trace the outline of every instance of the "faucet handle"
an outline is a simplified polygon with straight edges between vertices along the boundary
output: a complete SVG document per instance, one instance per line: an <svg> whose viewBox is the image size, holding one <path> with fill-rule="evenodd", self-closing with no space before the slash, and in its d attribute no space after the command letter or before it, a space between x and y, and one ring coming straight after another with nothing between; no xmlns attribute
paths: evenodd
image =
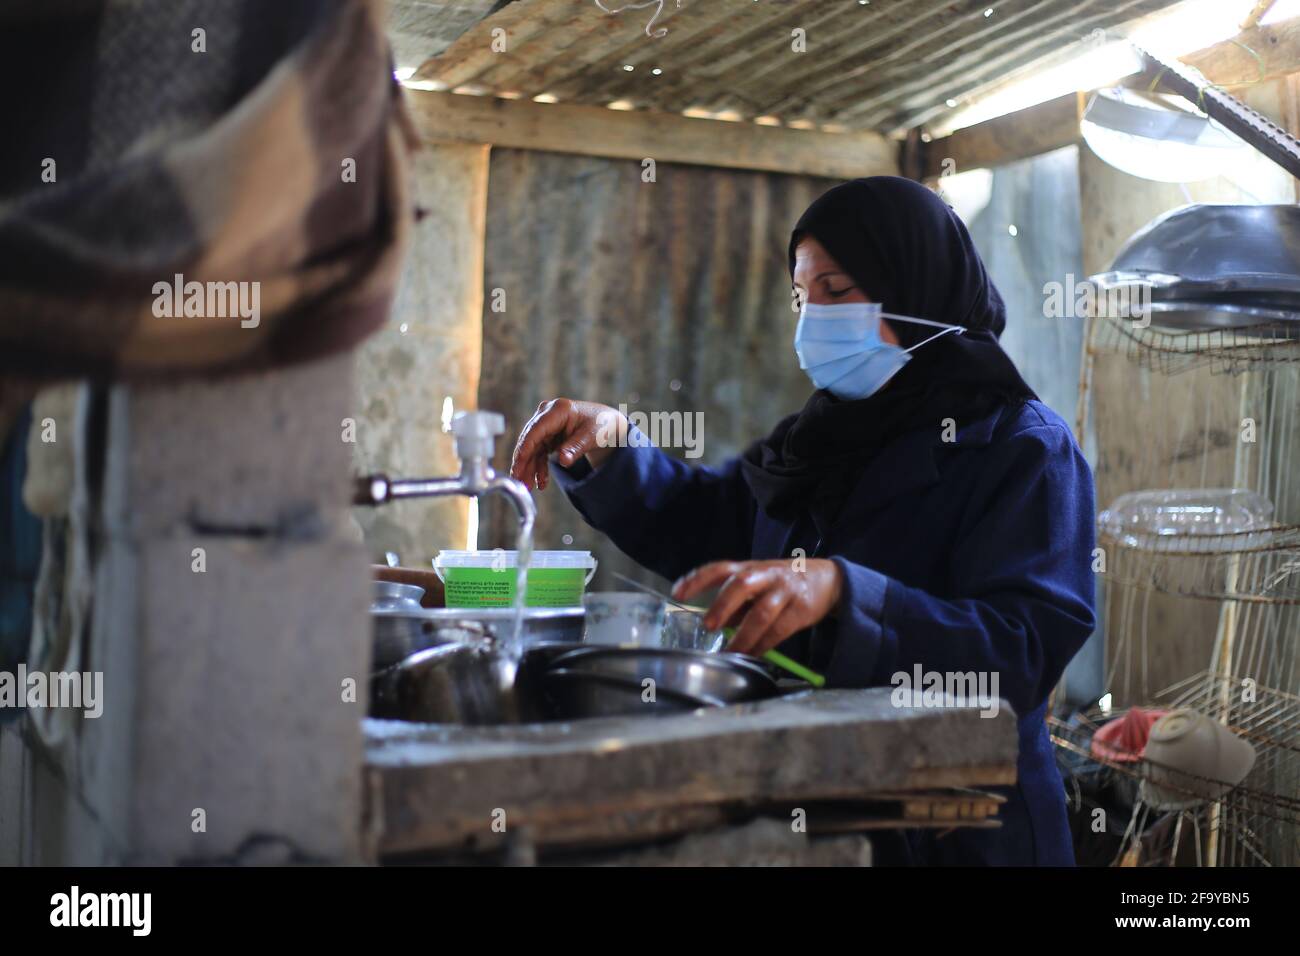
<svg viewBox="0 0 1300 956"><path fill-rule="evenodd" d="M490 461L494 454L496 437L505 432L505 419L501 413L486 411L461 411L454 414L450 429L454 437L457 457L461 459L479 458Z"/></svg>

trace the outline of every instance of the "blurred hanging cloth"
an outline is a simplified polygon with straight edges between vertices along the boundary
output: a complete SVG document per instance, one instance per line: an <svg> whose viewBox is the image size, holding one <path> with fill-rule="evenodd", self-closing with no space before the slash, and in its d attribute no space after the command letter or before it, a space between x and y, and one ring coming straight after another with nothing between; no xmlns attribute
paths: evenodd
<svg viewBox="0 0 1300 956"><path fill-rule="evenodd" d="M7 0L0 8L0 112L10 132L0 156L0 377L36 383L71 377L137 380L241 371L287 364L350 348L384 322L395 287L409 220L405 181L406 153L416 144L392 74L380 0Z"/></svg>
<svg viewBox="0 0 1300 956"><path fill-rule="evenodd" d="M0 575L24 603L4 647L7 665L31 621L27 664L32 670L68 672L95 668L89 624L93 581L93 473L86 386L43 390L30 414L26 410L38 387L63 380L154 380L262 370L349 349L384 323L396 285L410 220L406 183L407 154L416 145L392 73L380 0L5 0L0 6L0 117L7 131L0 153L0 445L15 463L13 423L55 417L71 438L47 445L30 435L25 456L0 484L0 510L42 520L39 580L31 581L33 527L0 539ZM66 770L75 760L80 711L47 707L27 712L31 737ZM256 304L256 322L229 305ZM201 289L200 310L187 309L193 288ZM26 510L16 500L20 477L24 480Z"/></svg>

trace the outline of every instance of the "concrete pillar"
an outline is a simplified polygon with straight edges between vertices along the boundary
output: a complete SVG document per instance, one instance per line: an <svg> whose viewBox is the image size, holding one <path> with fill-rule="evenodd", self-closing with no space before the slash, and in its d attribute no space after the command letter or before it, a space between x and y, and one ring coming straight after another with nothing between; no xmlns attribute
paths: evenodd
<svg viewBox="0 0 1300 956"><path fill-rule="evenodd" d="M17 728L11 724L0 724L0 867L15 867L28 863L26 847L30 840L30 771L31 755L20 738Z"/></svg>
<svg viewBox="0 0 1300 956"><path fill-rule="evenodd" d="M457 469L450 439L440 428L444 400L449 396L457 409L476 407L482 354L483 266L489 146L426 143L415 156L412 173L414 200L425 215L414 225L412 244L389 324L365 343L358 353L357 466L360 471L416 476L453 474ZM425 566L438 549L465 547L468 509L464 498L396 503L380 509L356 509L372 557L395 550L407 566Z"/></svg>
<svg viewBox="0 0 1300 956"><path fill-rule="evenodd" d="M81 667L104 673L103 715L80 721L63 761L69 778L37 788L78 790L101 846L77 848L68 840L60 855L66 862L128 862L356 860L364 857L361 834L362 734L369 657L368 580L365 550L345 528L353 457L341 423L354 412L351 355L293 368L214 382L113 388L108 398L92 625Z"/></svg>

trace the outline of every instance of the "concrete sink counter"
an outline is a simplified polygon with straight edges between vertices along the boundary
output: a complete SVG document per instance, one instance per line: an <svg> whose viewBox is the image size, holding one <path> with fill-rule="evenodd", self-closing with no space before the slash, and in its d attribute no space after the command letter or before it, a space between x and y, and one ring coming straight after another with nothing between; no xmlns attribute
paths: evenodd
<svg viewBox="0 0 1300 956"><path fill-rule="evenodd" d="M487 727L420 724L366 719L366 839L373 856L503 853L531 863L537 847L573 847L635 843L727 824L747 809L784 807L777 816L789 820L793 808L829 801L862 801L951 788L974 788L1015 783L1016 716L1004 700L992 718L972 707L920 708L894 706L889 688L798 693L757 703L656 718L635 717Z"/></svg>

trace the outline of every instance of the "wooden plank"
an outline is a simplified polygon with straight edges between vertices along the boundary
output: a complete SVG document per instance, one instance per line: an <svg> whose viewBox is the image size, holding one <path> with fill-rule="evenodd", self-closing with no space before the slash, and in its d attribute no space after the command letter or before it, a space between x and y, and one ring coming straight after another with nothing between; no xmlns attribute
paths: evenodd
<svg viewBox="0 0 1300 956"><path fill-rule="evenodd" d="M729 806L756 802L798 805L810 799L871 799L871 794L855 785L842 786L827 780L814 780L800 786L738 797L733 791L700 783L666 792L650 786L637 791L589 799L513 803L504 793L498 801L511 830L498 832L490 827L491 817L483 813L472 816L441 808L436 797L449 789L422 781L420 768L388 769L381 773L370 769L372 790L369 796L382 801L383 811L372 805L368 812L385 823L374 835L377 852L382 855L455 848L483 851L501 846L513 831L527 827L535 843L597 843L657 837L696 828ZM1015 766L1006 764L947 769L940 774L905 770L898 785L890 790L924 790L946 784L983 786L1014 785ZM938 814L920 813L913 807L913 816L902 814L890 817L895 827L941 818ZM463 789L473 786L473 778L464 770L454 778ZM987 815L970 815L960 821L987 819ZM959 818L954 814L946 823L953 826Z"/></svg>
<svg viewBox="0 0 1300 956"><path fill-rule="evenodd" d="M1300 71L1300 17L1271 25L1245 30L1235 38L1182 58L1182 62L1201 71L1211 83L1224 87L1250 86L1264 80Z"/></svg>
<svg viewBox="0 0 1300 956"><path fill-rule="evenodd" d="M697 713L653 718L632 717L499 727L462 727L367 721L367 817L374 846L381 855L445 848L489 848L500 843L504 830L581 835L599 820L621 817L651 822L670 819L673 808L776 804L804 806L806 801L857 800L876 792L904 792L952 787L980 788L1014 783L1017 742L1014 714L1005 706L990 720L973 708L899 708L892 705L889 688L824 691Z"/></svg>
<svg viewBox="0 0 1300 956"><path fill-rule="evenodd" d="M1260 21L1276 4L1277 0L1259 0L1241 24L1241 30L1247 30L1256 27Z"/></svg>
<svg viewBox="0 0 1300 956"><path fill-rule="evenodd" d="M991 168L1044 153L1077 143L1080 137L1079 125L1082 97L1078 94L1070 94L1024 110L965 128L927 144L924 166L926 179L936 178L948 172L962 172L978 168Z"/></svg>
<svg viewBox="0 0 1300 956"><path fill-rule="evenodd" d="M1001 821L994 819L964 820L956 823L944 820L928 820L922 819L901 821L885 818L878 819L862 818L861 819L836 821L826 824L819 823L810 825L810 832L815 835L822 836L837 834L860 833L885 830L921 830L928 829L935 830L972 829L1000 829Z"/></svg>
<svg viewBox="0 0 1300 956"><path fill-rule="evenodd" d="M686 117L668 113L614 110L603 107L543 103L408 89L412 112L421 135L431 141L474 143L601 157L666 162L845 178L898 172L896 145L879 134L870 131L835 133Z"/></svg>
<svg viewBox="0 0 1300 956"><path fill-rule="evenodd" d="M550 853L587 851L641 844L715 829L752 817L790 821L790 805L703 804L664 807L600 814L586 808L565 818L536 818L513 824L509 832L464 834L464 842L425 846L420 849L384 854L394 859L407 855L460 853L473 860L499 855L515 840L524 839L530 847ZM996 815L1006 799L995 794L969 790L940 792L929 791L872 793L850 803L822 804L806 801L797 801L807 812L807 831L811 836L896 829L967 828L994 828L1002 826Z"/></svg>
<svg viewBox="0 0 1300 956"><path fill-rule="evenodd" d="M820 834L862 832L885 829L966 828L995 828L1001 825L996 815L1006 799L999 795L975 790L890 792L872 793L856 801L806 805L809 833Z"/></svg>

